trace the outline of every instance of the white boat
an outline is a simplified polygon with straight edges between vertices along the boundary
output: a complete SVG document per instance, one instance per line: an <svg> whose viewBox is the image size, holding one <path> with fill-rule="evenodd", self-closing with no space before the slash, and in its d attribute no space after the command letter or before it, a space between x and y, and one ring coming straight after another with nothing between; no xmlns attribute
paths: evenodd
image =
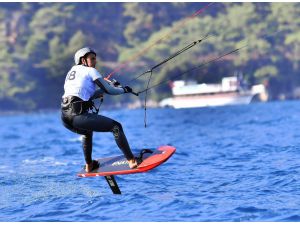
<svg viewBox="0 0 300 225"><path fill-rule="evenodd" d="M174 81L172 85L172 91L173 97L164 99L159 103L160 107L188 108L200 107L217 106L231 105L248 104L252 101L253 97L257 95L266 95L266 91L264 85L261 84L252 86L250 89L244 87L238 79L237 77L223 77L221 84L198 84L194 81L189 81L189 82L181 80L179 81Z"/></svg>

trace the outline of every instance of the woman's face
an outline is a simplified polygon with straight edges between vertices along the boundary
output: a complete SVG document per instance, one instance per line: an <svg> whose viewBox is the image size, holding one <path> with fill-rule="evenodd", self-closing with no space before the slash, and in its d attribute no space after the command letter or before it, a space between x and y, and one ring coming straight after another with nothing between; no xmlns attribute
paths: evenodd
<svg viewBox="0 0 300 225"><path fill-rule="evenodd" d="M97 62L96 61L96 55L92 53L91 53L87 55L85 59L82 60L86 60L86 66L95 68Z"/></svg>

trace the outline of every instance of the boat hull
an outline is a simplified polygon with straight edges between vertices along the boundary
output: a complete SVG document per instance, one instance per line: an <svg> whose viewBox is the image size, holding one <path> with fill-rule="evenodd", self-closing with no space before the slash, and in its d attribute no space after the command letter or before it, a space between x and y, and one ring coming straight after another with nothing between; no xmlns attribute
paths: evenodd
<svg viewBox="0 0 300 225"><path fill-rule="evenodd" d="M180 108L187 108L208 107L220 106L229 105L234 105L249 104L251 101L254 95L249 93L242 94L235 92L233 93L228 93L209 95L205 95L183 96L175 96L172 98L165 99L160 102L160 106L163 107L172 107L177 109Z"/></svg>

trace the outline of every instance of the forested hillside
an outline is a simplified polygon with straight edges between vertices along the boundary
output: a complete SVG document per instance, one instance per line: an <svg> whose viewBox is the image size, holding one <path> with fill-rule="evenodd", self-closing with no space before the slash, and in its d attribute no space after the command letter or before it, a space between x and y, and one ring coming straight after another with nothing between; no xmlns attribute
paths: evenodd
<svg viewBox="0 0 300 225"><path fill-rule="evenodd" d="M300 54L300 3L215 3L207 7L196 16L191 18L194 13L208 5L207 3L26 3L8 3L0 2L0 110L26 110L58 108L63 91L63 85L66 74L73 64L73 57L76 50L84 46L90 46L96 50L98 60L97 69L105 76L114 71L113 77L125 85L131 85L136 91L145 90L149 76L144 76L137 80L130 80L160 62L188 44L205 36L210 35L206 40L153 71L151 84L177 79L195 79L199 82L219 82L221 77L242 74L249 84L263 83L267 86L271 100L282 98L298 98L297 89L300 84L299 68ZM225 52L244 46L248 46L218 61L207 65L182 76L177 76L183 72ZM171 94L168 82L150 90L149 98L159 100ZM116 101L125 103L137 100L132 94L114 98L107 98L106 104L112 104ZM140 52L139 57L132 57ZM122 65L121 70L115 70ZM166 37L158 42L161 37Z"/></svg>

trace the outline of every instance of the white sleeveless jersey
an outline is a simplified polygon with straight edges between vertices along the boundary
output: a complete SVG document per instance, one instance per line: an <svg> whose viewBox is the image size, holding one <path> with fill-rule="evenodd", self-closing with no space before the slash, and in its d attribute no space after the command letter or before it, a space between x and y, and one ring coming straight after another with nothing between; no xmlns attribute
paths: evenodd
<svg viewBox="0 0 300 225"><path fill-rule="evenodd" d="M96 84L93 82L97 79L99 79L104 86L108 89L108 93L113 94L120 94L124 93L123 89L119 88L114 88L109 85L108 84L102 77L100 73L94 68L81 65L74 65L68 73L66 77L64 87L64 92L65 90L63 97L72 96L76 96L80 98L85 101L88 101L93 94L95 93L96 89Z"/></svg>

